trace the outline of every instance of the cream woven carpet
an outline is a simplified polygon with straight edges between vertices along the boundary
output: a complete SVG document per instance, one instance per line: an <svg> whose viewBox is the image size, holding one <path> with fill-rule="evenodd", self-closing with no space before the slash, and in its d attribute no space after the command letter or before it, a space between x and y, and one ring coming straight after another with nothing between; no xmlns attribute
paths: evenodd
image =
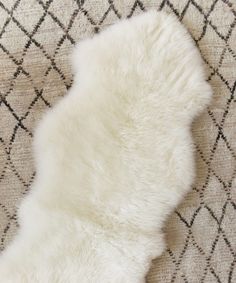
<svg viewBox="0 0 236 283"><path fill-rule="evenodd" d="M35 175L32 157L31 146L35 125L46 109L52 106L66 91L71 86L72 78L69 55L74 43L84 37L100 30L124 17L128 17L151 8L162 9L175 14L189 30L199 47L206 65L209 81L214 89L214 101L208 109L193 125L193 130L196 147L197 169L197 179L192 191L181 206L171 216L166 227L168 248L164 255L155 261L147 279L148 283L161 282L193 283L204 282L236 282L236 178L236 126L235 95L236 80L236 2L232 0L168 0L160 1L88 0L84 1L74 0L0 0L0 203L0 251L5 248L16 232L17 228L17 220L16 211L21 199L27 193Z"/></svg>

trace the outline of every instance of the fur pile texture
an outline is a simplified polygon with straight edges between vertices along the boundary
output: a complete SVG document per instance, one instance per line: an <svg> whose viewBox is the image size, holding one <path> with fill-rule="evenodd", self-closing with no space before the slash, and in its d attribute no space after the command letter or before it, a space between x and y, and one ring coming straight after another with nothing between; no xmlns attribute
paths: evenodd
<svg viewBox="0 0 236 283"><path fill-rule="evenodd" d="M123 20L90 39L85 40L77 45L73 58L75 73L75 81L68 95L59 102L54 109L47 113L36 131L34 145L37 170L37 176L31 191L24 201L19 211L20 224L21 228L15 240L0 258L0 282L8 283L142 283L153 259L162 253L165 247L161 228L166 218L190 188L194 178L194 149L191 134L191 125L193 118L201 112L210 101L211 90L205 79L202 63L199 53L188 33L175 17L161 12L152 11L128 20Z"/></svg>

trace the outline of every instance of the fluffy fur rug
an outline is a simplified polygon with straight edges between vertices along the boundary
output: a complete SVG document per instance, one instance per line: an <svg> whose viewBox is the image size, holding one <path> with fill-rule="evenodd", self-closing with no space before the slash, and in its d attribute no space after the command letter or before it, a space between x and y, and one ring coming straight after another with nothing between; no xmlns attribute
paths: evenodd
<svg viewBox="0 0 236 283"><path fill-rule="evenodd" d="M73 59L75 74L75 81L68 95L51 111L47 114L39 126L35 137L35 152L37 167L37 177L31 192L24 201L19 212L21 229L12 245L2 255L0 265L0 278L3 283L137 283L145 282L145 276L153 259L161 254L165 246L161 229L166 218L171 211L180 201L191 186L194 176L194 155L191 134L191 121L208 105L211 95L211 89L205 81L201 58L189 34L174 17L160 12L152 11L138 17L122 21L90 39L85 40L77 46Z"/></svg>

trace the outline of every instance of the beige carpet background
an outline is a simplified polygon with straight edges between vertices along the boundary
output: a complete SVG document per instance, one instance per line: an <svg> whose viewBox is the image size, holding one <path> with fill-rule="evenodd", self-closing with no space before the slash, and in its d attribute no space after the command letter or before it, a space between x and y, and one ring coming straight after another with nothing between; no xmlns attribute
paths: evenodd
<svg viewBox="0 0 236 283"><path fill-rule="evenodd" d="M177 15L191 33L200 49L205 62L209 81L214 91L214 101L208 109L193 125L193 130L196 146L197 168L198 172L196 182L192 190L183 203L171 216L165 229L167 234L168 249L163 256L155 261L147 279L149 283L162 282L167 283L236 282L236 189L236 126L235 96L236 79L236 2L232 0L144 0L140 1L128 0L84 0L0 0L0 251L5 248L16 232L17 228L16 210L22 198L27 193L35 175L32 157L31 146L35 125L46 109L54 105L57 100L64 95L72 82L72 77L69 59L69 55L75 42L102 29L106 26L117 21L121 18L129 17L151 8L162 9Z"/></svg>

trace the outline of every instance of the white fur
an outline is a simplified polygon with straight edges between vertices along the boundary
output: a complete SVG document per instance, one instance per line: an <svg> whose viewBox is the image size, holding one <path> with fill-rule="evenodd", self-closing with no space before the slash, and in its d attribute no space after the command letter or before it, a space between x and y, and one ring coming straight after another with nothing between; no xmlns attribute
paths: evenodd
<svg viewBox="0 0 236 283"><path fill-rule="evenodd" d="M35 140L35 152L37 167L37 176L32 189L20 208L19 215L21 228L14 242L2 255L0 263L0 282L5 283L138 283L145 282L145 276L152 260L163 252L165 246L161 229L166 218L190 188L194 178L194 153L191 135L191 125L193 118L203 110L210 101L211 89L205 81L201 58L189 34L174 16L160 12L152 11L128 20L123 20L90 39L83 41L77 46L73 59L75 74L75 81L68 95L46 115L37 130Z"/></svg>

